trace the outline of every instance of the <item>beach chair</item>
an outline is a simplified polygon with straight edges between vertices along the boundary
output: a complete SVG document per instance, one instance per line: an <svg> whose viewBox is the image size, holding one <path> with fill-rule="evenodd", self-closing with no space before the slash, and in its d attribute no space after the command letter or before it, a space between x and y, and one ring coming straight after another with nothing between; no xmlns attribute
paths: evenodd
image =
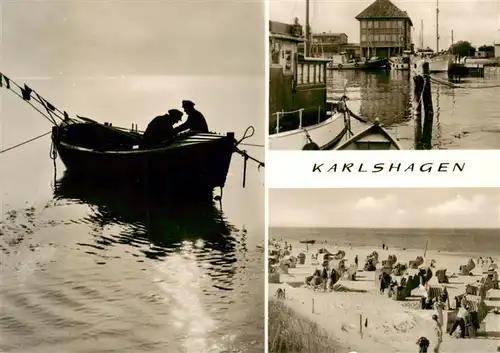
<svg viewBox="0 0 500 353"><path fill-rule="evenodd" d="M440 269L438 270L437 270L435 275L438 280L438 283L449 283L449 280L446 274L447 269Z"/></svg>
<svg viewBox="0 0 500 353"><path fill-rule="evenodd" d="M468 307L468 311L472 314L472 313L476 313L477 315L477 321L476 326L477 328L482 321L483 321L487 314L488 310L483 298L480 296L471 295L465 294L462 300Z"/></svg>
<svg viewBox="0 0 500 353"><path fill-rule="evenodd" d="M444 294L446 293L446 288L441 285L427 285L426 289L427 291L428 298L432 299L433 301L436 300Z"/></svg>
<svg viewBox="0 0 500 353"><path fill-rule="evenodd" d="M280 273L274 269L272 269L269 274L268 277L268 283L280 283Z"/></svg>

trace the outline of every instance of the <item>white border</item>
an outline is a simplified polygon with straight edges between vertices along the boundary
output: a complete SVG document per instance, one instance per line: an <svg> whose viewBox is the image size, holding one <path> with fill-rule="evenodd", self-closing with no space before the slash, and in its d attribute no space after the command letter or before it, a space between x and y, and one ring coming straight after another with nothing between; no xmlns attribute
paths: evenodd
<svg viewBox="0 0 500 353"><path fill-rule="evenodd" d="M500 187L500 151L490 150L445 150L423 151L408 150L404 151L269 151L266 155L266 188L362 188L427 187ZM321 165L320 171L313 172L313 167ZM353 164L349 169L343 166ZM376 172L381 166L385 169ZM400 164L399 172L395 168ZM392 163L393 170L388 170ZM431 162L432 170L428 170ZM458 167L464 167L462 172ZM420 171L421 166L424 171Z"/></svg>
<svg viewBox="0 0 500 353"><path fill-rule="evenodd" d="M264 30L265 28L264 38L265 48L264 53L265 57L264 61L265 65L265 79L264 83L265 87L265 105L264 103L265 110L263 116L265 121L264 128L265 132L264 134L265 138L264 147L265 148L264 157L266 167L265 170L265 180L264 185L265 189L264 202L264 213L265 211L264 220L265 229L264 238L264 262L265 260L264 269L264 277L265 281L264 290L265 319L264 324L265 328L264 335L265 353L268 353L268 249L269 223L268 200L269 196L267 182L267 172L269 151L268 124L269 100L269 22L269 0L264 0L263 3L265 10L265 23Z"/></svg>

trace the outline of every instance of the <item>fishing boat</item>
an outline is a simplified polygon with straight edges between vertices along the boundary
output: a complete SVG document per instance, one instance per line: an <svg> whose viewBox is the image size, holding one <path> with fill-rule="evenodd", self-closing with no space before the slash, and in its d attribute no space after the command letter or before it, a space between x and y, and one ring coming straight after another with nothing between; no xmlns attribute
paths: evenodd
<svg viewBox="0 0 500 353"><path fill-rule="evenodd" d="M316 240L300 240L299 242L303 244L315 244Z"/></svg>
<svg viewBox="0 0 500 353"><path fill-rule="evenodd" d="M369 127L356 135L355 135L345 142L336 148L336 150L401 150L399 143L380 125L378 120Z"/></svg>
<svg viewBox="0 0 500 353"><path fill-rule="evenodd" d="M305 37L302 33L302 27L296 18L295 24L288 24L270 21L269 26L270 85L269 92L269 150L292 150L329 149L336 145L344 136L347 130L345 114L336 111L332 112L328 106L327 97L326 66L330 59L310 57L309 19L306 15ZM308 13L309 0L306 0L306 13ZM299 53L299 45L303 45L303 53Z"/></svg>
<svg viewBox="0 0 500 353"><path fill-rule="evenodd" d="M69 173L81 175L91 178L113 179L147 181L160 181L165 187L169 185L175 188L187 186L202 189L211 189L224 186L235 144L234 134L220 135L213 133L199 133L185 134L168 143L149 149L138 148L143 135L138 132L131 132L105 124L101 124L84 118L83 121L65 121L53 127L52 132L52 140L55 150Z"/></svg>
<svg viewBox="0 0 500 353"><path fill-rule="evenodd" d="M365 60L357 60L349 58L346 53L343 53L339 55L333 55L331 61L327 64L327 69L332 70L362 70L366 71L373 70L379 70L386 67L389 62L388 59L375 57Z"/></svg>
<svg viewBox="0 0 500 353"><path fill-rule="evenodd" d="M421 61L429 62L429 70L431 73L442 72L447 72L453 63L454 58L452 54L447 51L439 51L439 38L440 40L439 31L439 0L437 0L436 5L436 50L435 54L432 50L421 50L417 52L417 55L413 56L412 61L412 67L415 68L421 65ZM423 47L423 34L422 36L422 49ZM423 31L422 27L420 31Z"/></svg>
<svg viewBox="0 0 500 353"><path fill-rule="evenodd" d="M391 57L389 60L391 70L401 71L403 70L405 71L410 69L410 58L411 52L409 51L404 51L402 56Z"/></svg>
<svg viewBox="0 0 500 353"><path fill-rule="evenodd" d="M155 186L158 181L163 188L184 192L224 187L233 152L243 153L238 147L233 132L222 135L215 133L184 133L169 141L152 148L145 149L140 147L143 135L137 128L128 129L113 126L109 123L100 123L89 118L78 116L72 117L65 111L60 110L27 85L22 86L0 73L0 85L10 90L34 108L53 125L51 136L52 141L51 156L55 161L58 155L69 173L90 178L113 180L118 183L140 182Z"/></svg>

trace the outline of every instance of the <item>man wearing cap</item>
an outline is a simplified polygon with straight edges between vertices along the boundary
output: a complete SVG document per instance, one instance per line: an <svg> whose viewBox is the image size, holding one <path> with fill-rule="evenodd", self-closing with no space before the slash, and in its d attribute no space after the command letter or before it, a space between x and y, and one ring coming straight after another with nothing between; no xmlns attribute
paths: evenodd
<svg viewBox="0 0 500 353"><path fill-rule="evenodd" d="M174 138L176 134L174 130L173 126L177 123L182 119L183 113L176 109L171 109L166 114L159 116L155 117L148 125L142 139L141 148L151 148L163 142L170 140Z"/></svg>
<svg viewBox="0 0 500 353"><path fill-rule="evenodd" d="M175 128L175 132L178 133L188 130L191 132L209 132L208 126L204 116L201 112L197 111L194 107L195 104L191 101L187 100L182 100L182 106L184 111L188 116L186 122L180 125Z"/></svg>

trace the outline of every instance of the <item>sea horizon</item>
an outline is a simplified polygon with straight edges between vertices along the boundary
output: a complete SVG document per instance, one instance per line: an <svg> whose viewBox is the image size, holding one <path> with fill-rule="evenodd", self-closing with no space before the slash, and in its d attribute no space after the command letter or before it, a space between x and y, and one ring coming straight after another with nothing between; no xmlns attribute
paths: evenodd
<svg viewBox="0 0 500 353"><path fill-rule="evenodd" d="M461 253L488 254L500 254L500 244L498 240L500 229L496 228L385 228L321 227L274 227L269 227L269 238L297 241L304 240L314 240L318 243L323 242L341 247L346 246L372 246L377 248L384 244L391 248L402 249L419 249L425 247L426 242L428 250L443 251Z"/></svg>

